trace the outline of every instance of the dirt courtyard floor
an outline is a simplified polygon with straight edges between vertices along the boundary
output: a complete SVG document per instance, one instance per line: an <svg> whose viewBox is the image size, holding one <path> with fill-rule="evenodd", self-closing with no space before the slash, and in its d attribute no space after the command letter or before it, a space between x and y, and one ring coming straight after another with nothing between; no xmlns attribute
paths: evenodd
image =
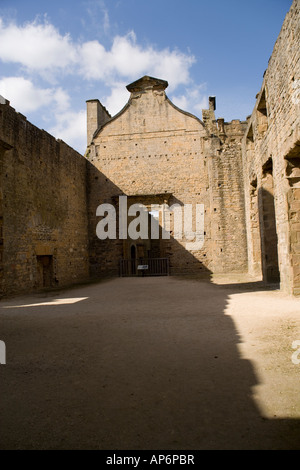
<svg viewBox="0 0 300 470"><path fill-rule="evenodd" d="M6 343L6 364L0 365L0 449L94 449L119 450L279 449L300 449L300 350L300 299L293 299L276 290L264 287L258 282L235 283L234 279L217 279L213 282L172 277L142 278L115 279L69 289L0 301L0 339Z"/></svg>

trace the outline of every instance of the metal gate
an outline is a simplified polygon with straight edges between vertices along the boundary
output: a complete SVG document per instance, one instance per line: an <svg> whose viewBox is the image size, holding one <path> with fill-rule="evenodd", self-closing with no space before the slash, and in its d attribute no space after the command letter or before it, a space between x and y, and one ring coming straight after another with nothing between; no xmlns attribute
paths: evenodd
<svg viewBox="0 0 300 470"><path fill-rule="evenodd" d="M141 259L120 259L120 277L145 276L169 276L169 258L143 258Z"/></svg>

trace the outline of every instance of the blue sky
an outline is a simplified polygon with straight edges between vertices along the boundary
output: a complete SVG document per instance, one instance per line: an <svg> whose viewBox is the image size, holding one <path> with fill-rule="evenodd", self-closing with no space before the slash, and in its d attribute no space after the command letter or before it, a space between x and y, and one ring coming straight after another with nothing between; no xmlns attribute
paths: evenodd
<svg viewBox="0 0 300 470"><path fill-rule="evenodd" d="M293 0L67 0L0 0L0 94L10 101L12 106L27 117L34 124L63 140L83 154L86 144L86 100L98 98L113 116L128 102L129 95L124 86L146 74L169 81L167 95L175 104L201 118L201 110L207 107L208 96L217 96L216 117L223 117L227 121L234 119L244 120L251 113L255 103L255 97L261 87L263 76L286 14Z"/></svg>

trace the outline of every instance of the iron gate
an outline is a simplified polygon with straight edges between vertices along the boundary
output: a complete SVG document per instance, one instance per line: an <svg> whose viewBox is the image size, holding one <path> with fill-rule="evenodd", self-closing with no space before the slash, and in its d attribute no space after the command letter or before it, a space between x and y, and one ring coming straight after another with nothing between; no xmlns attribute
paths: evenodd
<svg viewBox="0 0 300 470"><path fill-rule="evenodd" d="M169 276L169 258L143 258L141 259L120 259L120 277L145 276Z"/></svg>

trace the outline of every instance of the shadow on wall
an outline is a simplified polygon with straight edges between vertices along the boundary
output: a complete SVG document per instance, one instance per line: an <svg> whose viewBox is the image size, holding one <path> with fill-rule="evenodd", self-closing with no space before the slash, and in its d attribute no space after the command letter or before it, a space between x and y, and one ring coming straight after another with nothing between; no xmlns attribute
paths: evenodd
<svg viewBox="0 0 300 470"><path fill-rule="evenodd" d="M96 226L100 219L96 214L97 207L101 204L110 203L116 208L117 234L119 233L119 221L118 204L119 196L128 196L128 206L135 203L140 203L144 205L168 203L169 207L176 204L182 207L183 203L170 193L147 195L136 195L126 194L90 162L87 162L88 188L89 233L90 273L92 278L100 278L108 276L120 276L120 260L129 260L122 270L128 274L139 275L137 268L138 264L149 263L148 258L163 258L169 261L168 275L193 275L209 279L212 275L212 267L214 254L207 252L205 244L206 238L206 226L204 221L204 243L201 255L201 261L189 251L173 236L173 232L168 240L162 240L160 227L160 240L151 242L151 246L143 240L114 240L108 239L100 241L96 234ZM276 289L280 281L278 257L278 241L276 229L275 207L273 192L274 188L272 170L272 163L267 162L264 171L263 185L258 190L255 195L255 201L257 223L256 236L258 245L260 239L260 248L256 244L257 249L256 258L262 256L257 264L262 273L263 282L267 284L273 283ZM149 232L151 224L149 221Z"/></svg>
<svg viewBox="0 0 300 470"><path fill-rule="evenodd" d="M278 240L276 228L275 206L274 201L274 195L263 187L258 190L258 201L260 225L261 252L262 260L262 268L263 280L267 282L274 282L279 283L280 281L279 265L278 260Z"/></svg>
<svg viewBox="0 0 300 470"><path fill-rule="evenodd" d="M80 449L131 450L264 449L299 449L300 422L296 419L269 419L262 415L254 400L253 388L260 384L251 362L241 357L239 346L242 340L230 316L225 314L229 298L234 293L259 289L256 285L218 286L206 281L202 281L166 277L162 278L114 279L60 293L57 297L19 299L0 303L1 338L7 345L7 365L0 368L1 392L0 417L0 449Z"/></svg>
<svg viewBox="0 0 300 470"><path fill-rule="evenodd" d="M167 203L169 207L175 204L182 206L184 204L172 195L168 193L148 195L138 195L124 194L121 189L95 167L92 163L88 162L87 168L88 178L88 197L90 256L90 273L92 278L119 275L120 260L125 259L131 259L133 252L136 259L142 261L151 258L167 258L170 263L170 274L195 274L209 278L211 274L209 266L210 261L206 252L202 253L203 262L196 258L191 252L187 251L181 243L172 235L172 231L169 239L162 240L162 231L160 227L160 236L159 240L145 240L121 240L118 238L114 240L109 239L99 240L96 234L96 227L101 218L96 216L97 207L101 204L111 204L116 208L117 218L117 235L119 232L119 210L118 206L119 196L127 196L128 200L128 206L139 203L149 207L156 204L160 205ZM151 225L151 221L149 221L149 232Z"/></svg>

